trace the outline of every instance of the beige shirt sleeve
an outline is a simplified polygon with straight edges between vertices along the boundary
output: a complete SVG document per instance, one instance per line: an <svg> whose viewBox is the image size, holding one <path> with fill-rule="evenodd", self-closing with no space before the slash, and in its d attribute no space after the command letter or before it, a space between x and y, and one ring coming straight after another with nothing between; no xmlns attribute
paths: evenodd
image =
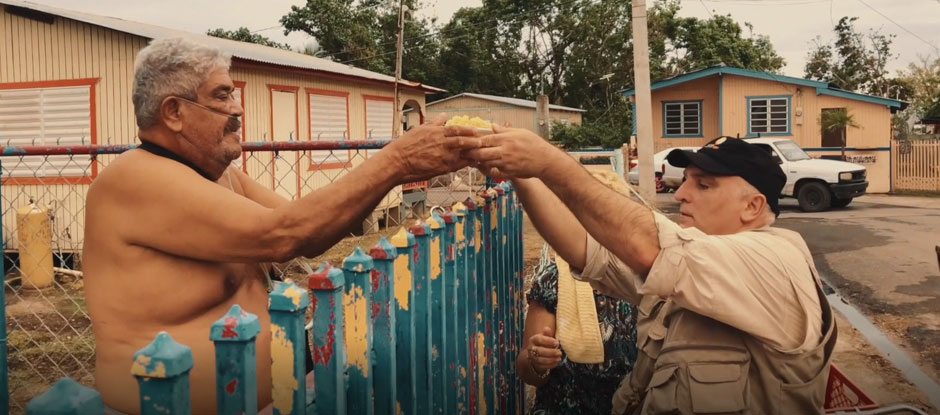
<svg viewBox="0 0 940 415"><path fill-rule="evenodd" d="M664 216L655 214L661 251L644 282L638 289L639 294L670 297L675 305L708 317L746 332L780 352L797 353L816 347L821 339L822 316L813 273L801 249L805 249L805 242L794 232L770 228L730 235L715 236L706 234L695 228L682 228Z"/></svg>
<svg viewBox="0 0 940 415"><path fill-rule="evenodd" d="M588 234L586 240L586 268L580 272L572 268L572 274L576 279L589 282L594 289L606 295L626 301L632 304L638 304L642 296L638 292L638 288L643 284L643 280L630 268L622 261L601 245L592 237Z"/></svg>

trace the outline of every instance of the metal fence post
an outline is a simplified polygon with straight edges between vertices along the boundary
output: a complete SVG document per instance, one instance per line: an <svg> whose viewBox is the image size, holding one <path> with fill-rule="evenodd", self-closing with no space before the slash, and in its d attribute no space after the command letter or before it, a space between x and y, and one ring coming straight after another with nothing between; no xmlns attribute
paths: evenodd
<svg viewBox="0 0 940 415"><path fill-rule="evenodd" d="M470 409L468 373L471 369L469 362L470 335L468 314L470 299L468 294L470 284L468 276L468 240L466 231L467 221L467 208L464 203L458 202L452 208L452 213L455 219L454 224L453 237L455 295L454 303L456 320L455 333L452 337L456 350L456 408L456 414L467 414Z"/></svg>
<svg viewBox="0 0 940 415"><path fill-rule="evenodd" d="M26 408L26 415L104 415L105 409L101 395L96 391L81 385L70 378L63 378L56 382L54 386L41 395L30 401Z"/></svg>
<svg viewBox="0 0 940 415"><path fill-rule="evenodd" d="M431 374L431 380L433 392L432 410L433 414L445 414L447 406L447 386L445 374L447 338L445 334L447 320L446 313L446 293L444 287L443 269L444 261L444 225L443 220L435 211L427 221L432 230L430 242L430 270L431 326L431 355L432 359Z"/></svg>
<svg viewBox="0 0 940 415"><path fill-rule="evenodd" d="M6 271L4 258L0 258L0 274L3 278L3 295L0 295L0 327L0 415L5 415L9 414L9 405L10 395L9 386L8 361L9 355L7 349L7 328L6 305ZM5 252L5 240L0 235L0 248L0 252ZM0 222L0 234L3 235L3 229L2 220ZM2 180L2 162L0 162L0 180ZM2 200L2 186L0 186L0 200Z"/></svg>
<svg viewBox="0 0 940 415"><path fill-rule="evenodd" d="M269 298L269 311L271 322L272 397L274 414L299 414L304 413L307 403L306 389L305 346L305 313L311 301L308 293L289 279L283 282L277 282Z"/></svg>
<svg viewBox="0 0 940 415"><path fill-rule="evenodd" d="M506 216L505 191L501 183L492 188L495 193L494 201L496 226L494 230L493 248L496 255L494 270L495 282L495 290L497 297L495 312L498 335L499 375L497 379L497 393L499 397L499 414L508 414L509 397L512 393L508 390L509 378L507 339L506 313L509 305L506 300L507 299L505 233L505 220Z"/></svg>
<svg viewBox="0 0 940 415"><path fill-rule="evenodd" d="M416 340L414 311L415 302L413 274L417 249L414 235L402 228L391 239L392 244L396 247L397 251L394 264L395 286L394 292L395 300L395 315L397 374L397 401L402 414L415 414L417 397L416 382L419 372L416 372L416 352L415 348Z"/></svg>
<svg viewBox="0 0 940 415"><path fill-rule="evenodd" d="M467 338L465 342L467 346L467 368L468 372L466 381L468 405L468 412L473 415L477 415L479 390L478 375L479 366L477 344L480 333L477 315L479 311L478 290L478 279L477 257L478 243L477 206L472 198L468 198L462 203L466 210L466 214L463 219L463 229L465 237L466 275L462 281L466 281L465 299L467 310Z"/></svg>
<svg viewBox="0 0 940 415"><path fill-rule="evenodd" d="M431 298L430 294L431 246L430 242L431 226L423 221L409 228L411 232L415 237L416 243L414 267L414 305L416 369L416 414L426 415L431 413L433 391L435 386L431 381Z"/></svg>
<svg viewBox="0 0 940 415"><path fill-rule="evenodd" d="M347 395L347 407L349 412L355 414L370 415L374 413L372 366L372 293L371 272L374 268L372 259L357 247L352 254L344 259L343 266L346 281L344 299L346 355L347 359L347 374L349 381Z"/></svg>
<svg viewBox="0 0 940 415"><path fill-rule="evenodd" d="M138 379L140 394L140 409L142 415L160 415L168 413L176 415L187 415L191 413L189 372L192 368L194 363L190 347L175 342L167 332L160 332L150 344L135 353L131 373Z"/></svg>
<svg viewBox="0 0 940 415"><path fill-rule="evenodd" d="M374 381L375 411L379 414L397 414L397 381L396 377L397 369L396 353L395 296L395 273L394 264L397 254L397 250L384 236L376 246L369 251L374 263L372 274L373 298L372 308L374 327L373 339L375 354L375 372Z"/></svg>
<svg viewBox="0 0 940 415"><path fill-rule="evenodd" d="M482 272L483 277L481 306L485 327L483 336L484 340L485 359L483 363L484 375L484 404L481 410L481 414L498 413L498 407L494 404L498 398L496 388L496 373L498 369L498 358L495 346L494 337L498 333L494 327L495 322L494 315L497 299L495 295L493 233L495 222L493 194L487 191L481 194L484 200L482 219L482 225L481 235L483 243L482 249L484 265Z"/></svg>
<svg viewBox="0 0 940 415"><path fill-rule="evenodd" d="M462 344L458 324L460 314L458 308L458 281L456 273L456 216L450 211L445 211L442 217L444 225L442 252L444 261L443 274L444 298L442 298L445 323L444 348L443 352L445 367L446 402L445 413L450 414L456 414L460 406L461 388L459 371L463 369L458 359L458 344Z"/></svg>
<svg viewBox="0 0 940 415"><path fill-rule="evenodd" d="M345 277L342 271L325 263L309 277L308 286L313 293L313 326L311 342L316 391L315 408L317 415L346 415L346 369L344 311L342 303Z"/></svg>
<svg viewBox="0 0 940 415"><path fill-rule="evenodd" d="M257 413L256 338L260 331L260 323L257 316L246 312L237 304L231 307L227 314L215 322L210 328L210 338L215 344L217 413L222 414L236 414L253 415Z"/></svg>

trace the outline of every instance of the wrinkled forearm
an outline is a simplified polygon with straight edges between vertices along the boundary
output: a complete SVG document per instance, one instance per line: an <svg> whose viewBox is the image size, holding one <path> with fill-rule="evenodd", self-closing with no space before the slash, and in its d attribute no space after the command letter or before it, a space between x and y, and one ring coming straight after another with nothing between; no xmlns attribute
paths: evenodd
<svg viewBox="0 0 940 415"><path fill-rule="evenodd" d="M313 257L323 253L347 235L352 227L361 223L374 209L386 194L399 184L399 178L402 177L400 165L383 150L372 157L340 179L297 200L283 205L273 210L268 234L277 241L272 242L284 247L278 251L276 260L282 261L299 256Z"/></svg>
<svg viewBox="0 0 940 415"><path fill-rule="evenodd" d="M637 273L644 274L648 272L660 250L657 230L652 213L649 209L608 188L595 179L573 159L558 151L552 159L546 161L553 168L547 169L540 179L549 187L576 217L590 235Z"/></svg>

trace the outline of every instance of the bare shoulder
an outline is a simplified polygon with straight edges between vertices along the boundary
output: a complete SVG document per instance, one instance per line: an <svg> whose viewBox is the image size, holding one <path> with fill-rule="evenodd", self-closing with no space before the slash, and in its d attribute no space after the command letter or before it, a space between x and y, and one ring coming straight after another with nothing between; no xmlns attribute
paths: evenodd
<svg viewBox="0 0 940 415"><path fill-rule="evenodd" d="M157 193L169 191L167 185L171 184L177 188L202 182L200 176L189 168L171 160L138 150L132 150L122 154L113 160L98 176L90 187L88 192L87 201L89 205L110 201L124 203L132 203L140 198L134 196L148 193Z"/></svg>

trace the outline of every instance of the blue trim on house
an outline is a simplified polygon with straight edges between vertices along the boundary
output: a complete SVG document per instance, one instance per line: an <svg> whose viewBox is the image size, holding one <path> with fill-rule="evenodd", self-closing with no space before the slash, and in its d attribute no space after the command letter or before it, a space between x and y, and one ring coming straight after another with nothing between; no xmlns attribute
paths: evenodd
<svg viewBox="0 0 940 415"><path fill-rule="evenodd" d="M651 90L654 90L684 83L718 74L727 74L794 84L804 86L818 88L828 88L828 83L824 82L791 77L763 72L745 69L729 67L713 67L681 75L651 84ZM631 96L635 94L635 89L623 91L625 96Z"/></svg>
<svg viewBox="0 0 940 415"><path fill-rule="evenodd" d="M845 150L848 151L891 151L891 147L866 148L846 147ZM821 147L817 148L801 148L805 151L821 152L824 151L840 151L843 149L840 147Z"/></svg>
<svg viewBox="0 0 940 415"><path fill-rule="evenodd" d="M816 88L817 95L829 95L884 105L890 108L903 109L907 107L907 102L845 91L835 88L826 82L792 77L764 72L738 68L718 66L696 71L659 81L651 85L651 90L656 90L715 75L733 75ZM623 95L628 97L635 94L635 89L623 90Z"/></svg>
<svg viewBox="0 0 940 415"><path fill-rule="evenodd" d="M661 102L662 112L662 138L704 138L703 129L703 100L699 100L664 101ZM666 134L666 104L684 104L687 103L698 103L698 134ZM684 125L679 128L684 130ZM679 123L684 124L684 121Z"/></svg>
<svg viewBox="0 0 940 415"><path fill-rule="evenodd" d="M747 133L746 137L750 138L759 137L772 137L793 136L792 125L792 95L770 95L768 96L746 96L747 116ZM778 99L781 98L787 98L787 133L755 133L751 131L751 100L764 99L768 100L773 99ZM770 114L768 111L767 126L768 130L770 130Z"/></svg>
<svg viewBox="0 0 940 415"><path fill-rule="evenodd" d="M718 77L719 84L718 91L718 120L719 128L718 135L719 137L724 135L723 130L723 79L724 79L723 75L719 74Z"/></svg>
<svg viewBox="0 0 940 415"><path fill-rule="evenodd" d="M903 104L899 101L868 95L855 93L847 91L829 88L816 88L817 95L828 95L850 99L882 105L884 105L890 108L895 108L900 109Z"/></svg>
<svg viewBox="0 0 940 415"><path fill-rule="evenodd" d="M638 136L638 118L636 114L636 103L634 100L631 104L632 123L633 125L632 135L636 136L637 134Z"/></svg>

